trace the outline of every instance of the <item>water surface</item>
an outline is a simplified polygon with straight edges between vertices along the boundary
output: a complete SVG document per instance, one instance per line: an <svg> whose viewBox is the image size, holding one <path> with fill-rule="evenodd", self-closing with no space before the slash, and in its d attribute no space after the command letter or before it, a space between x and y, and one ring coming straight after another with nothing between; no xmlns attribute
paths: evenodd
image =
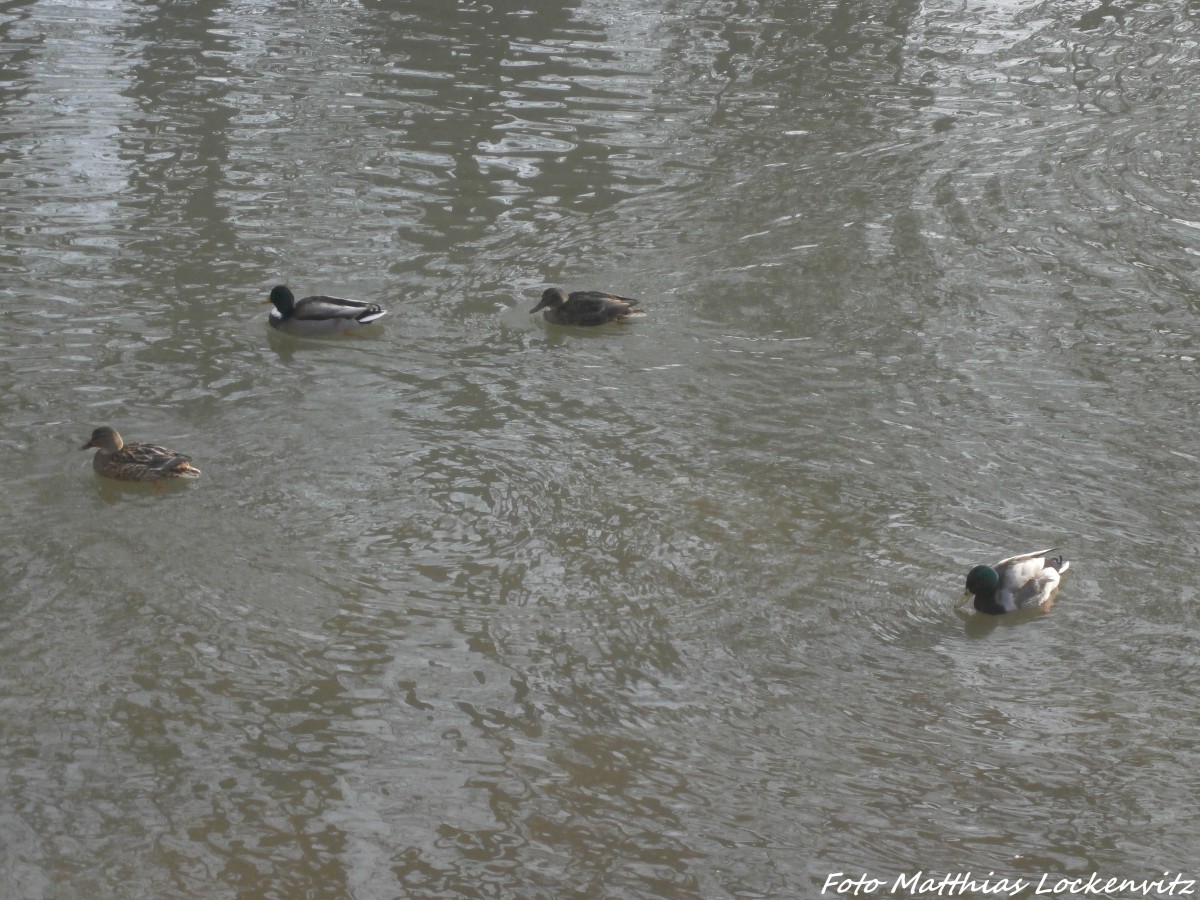
<svg viewBox="0 0 1200 900"><path fill-rule="evenodd" d="M1193 869L1197 829L1185 786L1198 762L1193 654L1196 469L1197 21L1188 7L1143 2L1123 11L1074 3L581 3L534 11L514 3L83 4L29 0L0 12L3 399L7 513L0 524L1 884L10 897L749 897L818 895L829 873L995 872L998 877L1153 877ZM1043 617L987 622L957 615L952 605L971 564L1058 544L1073 563L1057 605ZM97 481L79 447L100 423L193 454L203 479L166 493ZM268 332L263 298L284 280L298 292L362 296L390 310L371 335L301 342ZM547 284L643 297L646 319L593 334L553 328L527 315Z"/></svg>

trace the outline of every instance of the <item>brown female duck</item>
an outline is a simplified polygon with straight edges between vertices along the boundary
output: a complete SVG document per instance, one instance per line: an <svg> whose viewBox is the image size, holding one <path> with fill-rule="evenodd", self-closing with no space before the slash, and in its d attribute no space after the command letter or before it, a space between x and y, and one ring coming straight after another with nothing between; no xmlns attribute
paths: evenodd
<svg viewBox="0 0 1200 900"><path fill-rule="evenodd" d="M641 301L598 291L580 291L568 293L560 288L550 288L543 292L540 302L530 313L544 310L544 318L551 323L560 325L583 326L601 325L611 322L624 322L632 317L644 315L643 311L633 308Z"/></svg>
<svg viewBox="0 0 1200 900"><path fill-rule="evenodd" d="M190 464L190 457L156 445L141 443L125 444L118 432L112 427L104 426L94 429L90 439L81 449L97 448L98 452L93 457L93 467L97 473L118 480L156 482L160 479L185 478L197 478L202 472Z"/></svg>

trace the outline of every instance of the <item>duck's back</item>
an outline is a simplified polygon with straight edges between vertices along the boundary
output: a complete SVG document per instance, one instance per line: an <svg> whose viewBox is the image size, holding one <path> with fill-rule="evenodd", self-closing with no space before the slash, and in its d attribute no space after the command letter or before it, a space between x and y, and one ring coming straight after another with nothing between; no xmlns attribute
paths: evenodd
<svg viewBox="0 0 1200 900"><path fill-rule="evenodd" d="M1069 569L1069 562L1059 559L1047 559L1046 555L1054 550L1047 550L1012 558L1001 562L996 568L1000 578L999 602L1008 609L1020 609L1038 606L1046 602L1057 587L1062 573Z"/></svg>
<svg viewBox="0 0 1200 900"><path fill-rule="evenodd" d="M622 320L637 313L634 307L639 302L635 299L622 297L598 291L579 291L570 294L567 301L560 310L552 310L556 314L552 320L564 324L593 325Z"/></svg>
<svg viewBox="0 0 1200 900"><path fill-rule="evenodd" d="M201 473L191 465L191 457L160 446L146 443L131 443L112 454L96 453L93 458L93 467L97 472L120 480L137 481L154 480L164 477L196 477Z"/></svg>
<svg viewBox="0 0 1200 900"><path fill-rule="evenodd" d="M301 336L317 336L334 334L372 323L387 313L377 304L361 301L322 295L315 295L304 298L296 303L290 314L285 316L277 309L271 310L270 321L272 327Z"/></svg>

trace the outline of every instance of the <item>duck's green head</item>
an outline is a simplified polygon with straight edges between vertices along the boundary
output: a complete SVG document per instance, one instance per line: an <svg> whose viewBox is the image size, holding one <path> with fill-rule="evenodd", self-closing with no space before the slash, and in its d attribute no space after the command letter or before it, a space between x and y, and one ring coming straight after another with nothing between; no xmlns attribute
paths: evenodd
<svg viewBox="0 0 1200 900"><path fill-rule="evenodd" d="M977 595L995 592L999 587L999 576L994 568L984 565L978 565L970 570L966 579L966 591Z"/></svg>
<svg viewBox="0 0 1200 900"><path fill-rule="evenodd" d="M271 291L268 300L263 302L272 303L279 311L281 315L287 316L294 310L295 302L294 293L285 285L277 285Z"/></svg>

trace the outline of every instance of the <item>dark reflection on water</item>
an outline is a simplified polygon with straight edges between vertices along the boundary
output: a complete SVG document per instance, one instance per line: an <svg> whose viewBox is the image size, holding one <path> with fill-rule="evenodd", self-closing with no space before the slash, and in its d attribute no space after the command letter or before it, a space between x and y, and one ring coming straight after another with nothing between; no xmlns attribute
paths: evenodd
<svg viewBox="0 0 1200 900"><path fill-rule="evenodd" d="M581 4L531 12L517 3L104 7L34 2L1 12L5 351L0 356L8 508L0 539L3 893L14 896L807 896L839 869L889 879L904 871L1150 875L1188 865L1194 837L1178 786L1195 766L1195 740L1171 723L1198 683L1191 660L1194 332L1193 18L1146 4L1116 17L1078 7L893 3ZM1026 621L962 620L952 607L970 563L1061 542L1073 564L1054 610ZM78 443L101 422L192 452L204 477L165 495L97 482ZM270 332L261 299L276 282L382 302L385 326L351 338L301 342ZM582 333L547 326L527 313L547 283L641 295L649 315L635 325Z"/></svg>
<svg viewBox="0 0 1200 900"><path fill-rule="evenodd" d="M230 167L230 141L234 110L231 99L238 85L238 69L233 63L236 46L230 35L222 32L224 3L203 2L159 5L127 24L124 41L139 48L124 95L137 104L120 131L121 156L130 177L121 202L131 238L122 244L126 252L116 263L117 271L135 281L147 281L163 286L164 311L179 317L175 327L210 328L216 311L211 297L213 283L238 283L246 252L233 225L225 189ZM181 254L180 240L186 235L187 252ZM227 261L214 271L214 259Z"/></svg>

